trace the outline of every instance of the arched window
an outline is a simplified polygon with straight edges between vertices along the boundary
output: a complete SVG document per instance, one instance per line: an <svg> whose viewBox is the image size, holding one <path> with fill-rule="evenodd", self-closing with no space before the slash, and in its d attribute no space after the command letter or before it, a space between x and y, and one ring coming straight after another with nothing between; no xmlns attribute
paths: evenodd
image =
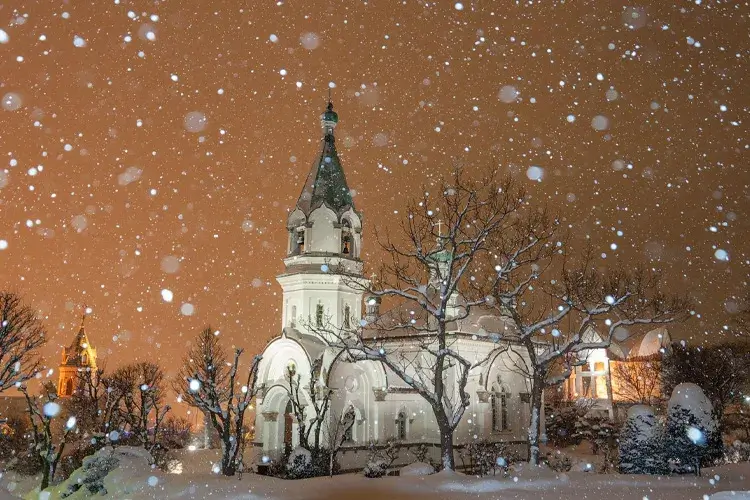
<svg viewBox="0 0 750 500"><path fill-rule="evenodd" d="M73 391L73 380L70 378L68 378L65 383L64 394L64 395L68 396L72 395Z"/></svg>
<svg viewBox="0 0 750 500"><path fill-rule="evenodd" d="M398 440L406 440L407 436L407 420L404 411L399 411L396 421L396 436Z"/></svg>
<svg viewBox="0 0 750 500"><path fill-rule="evenodd" d="M323 327L324 315L324 309L323 304L317 304L316 309L316 325L319 329Z"/></svg>
<svg viewBox="0 0 750 500"><path fill-rule="evenodd" d="M289 323L292 328L296 328L296 324L297 308L294 304L291 308L291 316L289 320Z"/></svg>
<svg viewBox="0 0 750 500"><path fill-rule="evenodd" d="M343 327L349 329L350 327L350 318L351 314L350 307L347 303L344 307Z"/></svg>
<svg viewBox="0 0 750 500"><path fill-rule="evenodd" d="M299 254L304 253L305 247L305 231L304 227L296 229L295 254Z"/></svg>
<svg viewBox="0 0 750 500"><path fill-rule="evenodd" d="M87 352L84 351L81 355L81 361L82 365L87 365L88 363L88 356Z"/></svg>
<svg viewBox="0 0 750 500"><path fill-rule="evenodd" d="M341 241L341 253L345 255L352 255L352 238L351 223L345 219L342 224Z"/></svg>
<svg viewBox="0 0 750 500"><path fill-rule="evenodd" d="M508 395L504 389L502 389L498 392L493 392L491 397L492 425L492 432L500 432L510 430L508 415Z"/></svg>
<svg viewBox="0 0 750 500"><path fill-rule="evenodd" d="M353 421L351 425L345 425L344 436L344 442L350 443L354 441L354 423ZM351 406L350 409L346 411L348 412L352 411L350 412L355 412Z"/></svg>

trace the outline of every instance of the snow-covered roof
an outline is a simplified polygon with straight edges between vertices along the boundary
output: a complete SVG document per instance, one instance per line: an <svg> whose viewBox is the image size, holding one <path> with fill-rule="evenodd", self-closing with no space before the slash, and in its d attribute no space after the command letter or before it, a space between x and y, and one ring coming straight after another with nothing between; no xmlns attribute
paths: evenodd
<svg viewBox="0 0 750 500"><path fill-rule="evenodd" d="M468 316L459 320L450 321L445 325L449 333L468 335L484 339L489 339L495 342L502 340L513 340L517 339L516 331L510 320L503 318L492 308L484 306L475 306L470 309ZM382 314L375 322L365 326L365 337L392 338L397 337L418 336L422 334L428 334L432 329L428 328L428 322L425 318L424 312L409 302L395 307Z"/></svg>
<svg viewBox="0 0 750 500"><path fill-rule="evenodd" d="M314 360L321 356L327 346L325 342L320 338L318 336L306 334L294 328L287 327L283 329L283 336L297 342L309 356L310 360Z"/></svg>
<svg viewBox="0 0 750 500"><path fill-rule="evenodd" d="M650 331L645 335L636 349L631 349L630 357L647 357L656 355L660 353L662 348L668 347L671 342L671 338L668 331L664 326Z"/></svg>

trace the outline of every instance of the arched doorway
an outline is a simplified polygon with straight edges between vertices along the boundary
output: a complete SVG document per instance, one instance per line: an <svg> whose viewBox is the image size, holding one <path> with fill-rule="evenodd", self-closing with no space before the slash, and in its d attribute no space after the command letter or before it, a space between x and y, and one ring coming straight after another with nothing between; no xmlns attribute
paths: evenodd
<svg viewBox="0 0 750 500"><path fill-rule="evenodd" d="M293 435L293 424L294 420L292 404L290 400L287 404L284 413L284 432L283 436L284 450L284 454L287 455L291 454L293 443L292 444Z"/></svg>

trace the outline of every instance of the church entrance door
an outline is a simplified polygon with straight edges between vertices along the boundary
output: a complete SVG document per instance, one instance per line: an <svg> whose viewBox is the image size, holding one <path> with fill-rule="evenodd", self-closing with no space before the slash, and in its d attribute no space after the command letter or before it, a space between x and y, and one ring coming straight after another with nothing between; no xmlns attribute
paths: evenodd
<svg viewBox="0 0 750 500"><path fill-rule="evenodd" d="M292 404L290 400L286 407L284 414L284 451L285 455L289 455L292 450L293 422L293 413Z"/></svg>

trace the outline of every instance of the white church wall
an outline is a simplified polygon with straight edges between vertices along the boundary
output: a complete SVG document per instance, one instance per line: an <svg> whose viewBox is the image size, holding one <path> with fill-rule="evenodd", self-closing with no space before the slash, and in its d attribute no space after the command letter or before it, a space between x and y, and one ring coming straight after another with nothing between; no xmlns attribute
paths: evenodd
<svg viewBox="0 0 750 500"><path fill-rule="evenodd" d="M304 333L312 333L308 327L317 323L317 308L319 304L323 306L323 326L321 330L338 328L329 325L343 325L345 308L348 304L350 318L360 318L362 314L362 306L361 293L350 288L343 284L338 276L321 274L322 275L307 275L284 278L284 307L282 313L282 319L284 327L293 327ZM357 327L355 323L350 327Z"/></svg>
<svg viewBox="0 0 750 500"><path fill-rule="evenodd" d="M306 252L324 252L334 254L340 252L341 240L341 231L333 226L338 222L336 214L324 205L310 213L309 222L312 226L308 232L309 236L309 240L306 244Z"/></svg>

